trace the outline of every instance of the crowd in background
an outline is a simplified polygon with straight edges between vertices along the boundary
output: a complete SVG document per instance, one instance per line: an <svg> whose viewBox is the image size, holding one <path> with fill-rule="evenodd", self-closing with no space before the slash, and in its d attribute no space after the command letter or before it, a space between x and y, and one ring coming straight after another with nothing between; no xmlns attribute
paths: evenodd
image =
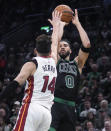
<svg viewBox="0 0 111 131"><path fill-rule="evenodd" d="M88 33L89 37L91 41L92 47L88 60L83 70L81 77L79 94L77 100L76 108L77 116L77 120L76 131L111 131L111 17L108 12L111 10L110 5L106 11L97 8L94 14L87 15L87 9L84 16L84 14L80 15L80 20L83 26ZM20 1L14 0L10 0L10 2L7 0L0 0L0 39L2 39L2 36L17 26L24 23L28 19L27 15L32 15L35 13L43 13L45 12L50 14L55 5L59 4L59 2L51 1L46 2L41 2L38 0L18 0ZM18 41L14 46L12 45L8 46L4 43L0 42L0 91L2 91L7 85L10 81L12 81L19 72L22 66L26 61L30 60L33 56L33 50L35 46L35 40L28 41L28 40L24 43ZM18 87L15 93L15 96L9 100L4 99L3 101L0 101L0 131L11 131L16 121L16 120L21 104L24 93L24 89L25 85L21 86L23 87ZM76 29L70 24L65 30L64 37L71 41L71 45L73 53L72 54L72 60L77 53L80 47L81 43L79 36ZM69 4L75 3L75 7L87 7L90 2L86 4L80 0L77 2L76 0L72 0L70 3L66 2L65 4ZM102 0L98 1L93 0L93 3L98 4ZM42 18L43 24L47 16ZM37 34L43 33L38 30ZM96 12L96 11L100 10L100 12ZM50 8L47 6L50 5ZM81 10L78 12L82 12ZM49 30L49 34L51 33Z"/></svg>

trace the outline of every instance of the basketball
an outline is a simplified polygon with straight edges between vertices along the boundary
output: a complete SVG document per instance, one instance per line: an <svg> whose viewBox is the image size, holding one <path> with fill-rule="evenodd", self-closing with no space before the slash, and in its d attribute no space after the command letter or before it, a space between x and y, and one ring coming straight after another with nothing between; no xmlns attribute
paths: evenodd
<svg viewBox="0 0 111 131"><path fill-rule="evenodd" d="M59 5L54 9L56 10L61 13L62 13L61 20L62 21L68 23L71 21L72 21L73 13L72 9L67 5Z"/></svg>

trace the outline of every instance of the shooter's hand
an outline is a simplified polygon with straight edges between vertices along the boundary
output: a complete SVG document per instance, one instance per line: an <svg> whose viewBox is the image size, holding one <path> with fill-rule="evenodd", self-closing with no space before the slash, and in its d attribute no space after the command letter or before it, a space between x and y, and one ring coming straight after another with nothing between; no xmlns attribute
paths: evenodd
<svg viewBox="0 0 111 131"><path fill-rule="evenodd" d="M76 8L75 10L75 15L73 16L72 23L75 25L77 25L79 22L80 24L78 16L78 12Z"/></svg>

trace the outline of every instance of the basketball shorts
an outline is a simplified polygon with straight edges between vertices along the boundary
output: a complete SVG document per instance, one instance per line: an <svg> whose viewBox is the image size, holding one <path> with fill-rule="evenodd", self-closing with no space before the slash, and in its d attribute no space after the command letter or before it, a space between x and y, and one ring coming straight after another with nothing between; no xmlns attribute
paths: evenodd
<svg viewBox="0 0 111 131"><path fill-rule="evenodd" d="M67 105L67 102L66 104L64 103L65 104L61 103L55 102L54 103L51 110L52 118L51 126L49 130L50 131L74 131L75 129L76 116L75 111L75 107L70 105Z"/></svg>
<svg viewBox="0 0 111 131"><path fill-rule="evenodd" d="M46 108L36 103L26 103L22 105L20 109L16 124L13 130L14 131L48 131L48 130L50 127L51 119L51 115L50 111Z"/></svg>

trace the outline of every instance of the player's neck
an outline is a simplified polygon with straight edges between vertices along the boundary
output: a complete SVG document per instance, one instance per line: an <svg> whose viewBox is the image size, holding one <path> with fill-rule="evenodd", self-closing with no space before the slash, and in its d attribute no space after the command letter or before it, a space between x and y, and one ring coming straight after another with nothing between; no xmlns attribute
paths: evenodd
<svg viewBox="0 0 111 131"><path fill-rule="evenodd" d="M70 59L70 57L68 56L65 58L60 58L63 59L66 61L69 61Z"/></svg>
<svg viewBox="0 0 111 131"><path fill-rule="evenodd" d="M69 61L70 60L70 56L68 56L63 60Z"/></svg>
<svg viewBox="0 0 111 131"><path fill-rule="evenodd" d="M37 53L37 56L43 57L46 56L47 57L51 55L49 54L45 54Z"/></svg>

